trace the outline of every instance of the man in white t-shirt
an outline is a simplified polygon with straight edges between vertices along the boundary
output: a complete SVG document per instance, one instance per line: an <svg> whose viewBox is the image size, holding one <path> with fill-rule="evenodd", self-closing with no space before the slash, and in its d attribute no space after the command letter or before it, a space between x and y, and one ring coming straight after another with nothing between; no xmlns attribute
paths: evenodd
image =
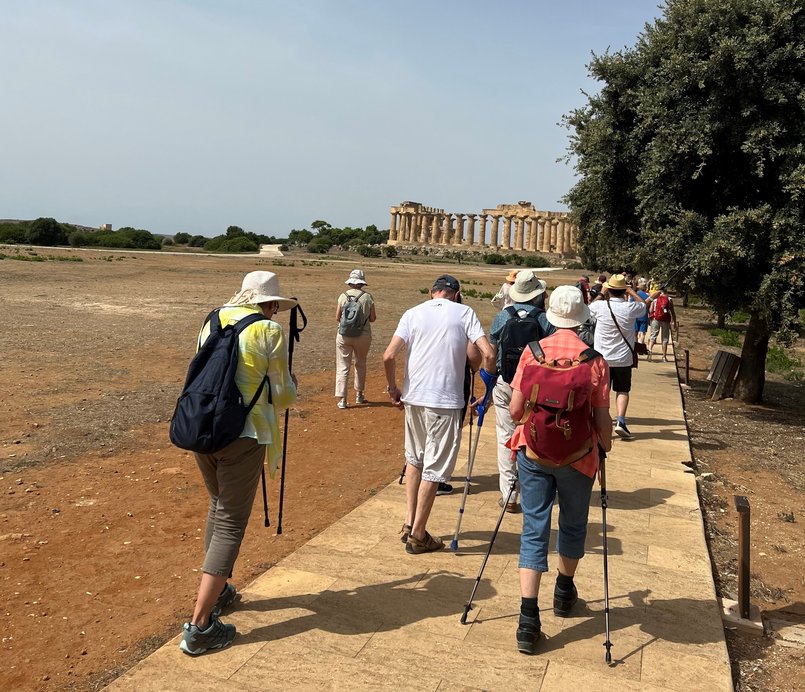
<svg viewBox="0 0 805 692"><path fill-rule="evenodd" d="M494 354L476 314L471 308L456 301L460 298L460 283L451 275L442 275L436 279L431 290L431 299L405 312L383 356L389 395L394 405L405 410L405 448L407 509L406 518L400 533L408 553L417 554L443 549L444 543L427 532L426 526L439 483L448 481L454 469L459 450L461 413L465 405L463 386L468 344L475 344L481 352L486 368L494 371ZM406 365L402 391L396 385L396 355L407 346Z"/></svg>
<svg viewBox="0 0 805 692"><path fill-rule="evenodd" d="M600 296L589 305L591 314L595 317L596 322L593 348L601 354L610 366L611 389L616 393L616 418L615 433L622 438L628 439L633 437L626 424L626 415L631 387L635 333L634 326L637 319L646 316L646 301L629 286L623 274L617 274L604 281ZM626 296L631 296L635 302L628 302Z"/></svg>

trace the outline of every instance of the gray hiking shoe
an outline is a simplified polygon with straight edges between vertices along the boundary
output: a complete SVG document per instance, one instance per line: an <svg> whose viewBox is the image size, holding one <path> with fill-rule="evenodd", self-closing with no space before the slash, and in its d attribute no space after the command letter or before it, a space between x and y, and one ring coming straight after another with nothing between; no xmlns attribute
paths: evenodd
<svg viewBox="0 0 805 692"><path fill-rule="evenodd" d="M224 588L213 607L213 614L218 615L225 608L232 604L239 595L235 586L227 582Z"/></svg>
<svg viewBox="0 0 805 692"><path fill-rule="evenodd" d="M185 653L194 656L202 654L209 650L225 648L233 642L236 632L235 625L221 623L216 615L212 615L209 627L205 630L201 630L195 625L186 622L183 627L185 633L178 647Z"/></svg>

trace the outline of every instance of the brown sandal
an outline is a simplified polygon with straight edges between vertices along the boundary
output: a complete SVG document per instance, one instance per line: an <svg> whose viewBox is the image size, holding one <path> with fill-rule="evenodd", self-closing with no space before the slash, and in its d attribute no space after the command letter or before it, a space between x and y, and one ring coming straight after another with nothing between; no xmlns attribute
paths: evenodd
<svg viewBox="0 0 805 692"><path fill-rule="evenodd" d="M412 527L412 526L404 523L401 528L399 532L400 539L402 543L407 543Z"/></svg>
<svg viewBox="0 0 805 692"><path fill-rule="evenodd" d="M409 535L406 545L406 552L410 554L418 554L437 551L444 548L444 543L441 539L432 537L426 530L424 540L421 541L412 535Z"/></svg>

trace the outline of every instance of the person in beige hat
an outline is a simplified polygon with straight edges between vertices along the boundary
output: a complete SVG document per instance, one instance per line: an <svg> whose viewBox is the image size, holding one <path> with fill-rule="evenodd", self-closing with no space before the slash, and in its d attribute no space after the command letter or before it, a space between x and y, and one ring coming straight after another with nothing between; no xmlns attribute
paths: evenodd
<svg viewBox="0 0 805 692"><path fill-rule="evenodd" d="M555 327L548 322L544 311L547 283L538 278L530 268L516 273L509 295L514 301L512 305L501 310L494 318L489 335L489 341L494 350L498 377L493 393L498 454L500 505L506 504L506 511L513 514L519 511L516 492L506 503L512 482L516 477L516 464L507 445L517 425L511 417L508 409L512 393L510 383L524 346L530 341L541 339L555 332ZM528 340L523 343L523 339L513 339L516 343L514 349L509 343L512 328L525 332ZM511 320L517 320L517 324L509 324ZM504 354L504 349L512 352Z"/></svg>
<svg viewBox="0 0 805 692"><path fill-rule="evenodd" d="M616 395L616 407L617 411L615 431L619 437L630 440L633 436L627 425L626 416L631 388L633 364L634 360L635 324L636 320L647 315L646 302L627 282L624 274L615 274L604 282L601 292L597 299L590 303L590 311L596 321L594 340L594 347L606 360L610 368L611 386ZM627 301L627 296L632 299L632 303Z"/></svg>
<svg viewBox="0 0 805 692"><path fill-rule="evenodd" d="M282 296L277 275L267 271L254 271L245 275L240 290L216 313L223 328L257 312L265 317L245 327L238 337L239 354L235 382L245 402L250 402L259 394L239 438L214 454L193 453L210 498L205 533L205 557L201 569L201 579L192 619L185 624L180 649L188 654L195 655L230 645L235 635L235 626L220 622L219 612L235 600L238 591L227 580L238 554L264 465L267 460L272 475L282 456L282 439L279 428L279 415L297 399L296 380L289 370L286 342L282 326L272 319L276 313L294 307L298 301ZM199 333L197 344L200 349L211 332L212 312Z"/></svg>
<svg viewBox="0 0 805 692"><path fill-rule="evenodd" d="M372 294L365 290L367 284L364 273L361 269L353 269L345 283L350 287L340 295L337 302L336 317L339 327L336 336L336 374L335 395L338 399L338 408L347 409L348 376L354 357L354 388L356 392L356 404L366 404L365 390L367 359L372 339L371 324L376 321L376 310ZM348 327L342 322L348 302L355 309L355 321Z"/></svg>
<svg viewBox="0 0 805 692"><path fill-rule="evenodd" d="M515 281L519 270L513 269L507 273L505 282L502 284L498 292L491 300L492 305L499 310L502 310L514 304L509 295L511 286Z"/></svg>
<svg viewBox="0 0 805 692"><path fill-rule="evenodd" d="M547 558L551 533L551 515L554 502L559 498L559 526L556 544L558 573L553 593L553 612L560 617L568 617L578 598L574 576L584 552L591 492L599 465L598 445L607 451L611 448L612 427L609 412L609 374L606 360L594 356L578 367L588 368L592 391L586 404L590 410L592 433L589 452L573 463L557 466L549 462L542 463L529 457L526 452L527 432L523 424L518 425L511 439L510 448L516 454L523 516L523 526L520 544L519 569L521 601L516 641L520 653L534 655L541 633L538 597L542 573L549 571ZM551 293L546 319L556 328L556 332L540 341L546 360L563 362L576 359L589 348L576 334L576 329L589 318L589 310L579 289L572 286L559 286ZM514 420L521 420L531 393L522 391L525 371L538 365L531 349L525 349L511 384L512 396L509 411Z"/></svg>

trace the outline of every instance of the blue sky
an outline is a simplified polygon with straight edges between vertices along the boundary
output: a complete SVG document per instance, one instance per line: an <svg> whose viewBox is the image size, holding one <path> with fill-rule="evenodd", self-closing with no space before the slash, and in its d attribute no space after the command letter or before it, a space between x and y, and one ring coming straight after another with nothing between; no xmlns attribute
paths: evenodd
<svg viewBox="0 0 805 692"><path fill-rule="evenodd" d="M232 223L259 233L281 236L320 217L337 226L389 225L389 206L408 199L454 212L472 213L497 204L529 199L540 209L563 210L560 200L574 182L572 167L556 161L566 152L568 132L559 125L562 115L586 101L580 90L596 91L585 70L591 54L633 45L644 24L660 15L656 0L409 1L403 4L376 0L3 0L0 27L2 164L0 168L0 218L52 217L73 223L129 225L159 233L189 232L216 236Z"/></svg>

